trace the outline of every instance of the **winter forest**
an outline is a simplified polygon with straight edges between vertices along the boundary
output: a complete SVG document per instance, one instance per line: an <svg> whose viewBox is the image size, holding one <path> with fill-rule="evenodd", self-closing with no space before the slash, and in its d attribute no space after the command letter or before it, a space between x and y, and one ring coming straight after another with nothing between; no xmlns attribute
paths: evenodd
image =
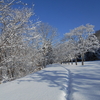
<svg viewBox="0 0 100 100"><path fill-rule="evenodd" d="M34 19L30 20L32 16L35 16L34 10L34 6L30 7L32 8L27 7L27 5L19 1L19 2L15 0L9 1L11 0L0 0L0 83L17 79L24 76L42 69L46 67L46 65L54 63L66 63L70 65L75 63L77 66L77 61L82 61L82 65L85 65L84 61L89 60L100 60L100 40L95 33L94 29L94 25L88 24L77 27L69 31L69 33L65 33L62 39L59 36L57 29L46 23L42 22L38 20L34 21ZM21 5L24 6L20 8L16 8L12 5Z"/></svg>

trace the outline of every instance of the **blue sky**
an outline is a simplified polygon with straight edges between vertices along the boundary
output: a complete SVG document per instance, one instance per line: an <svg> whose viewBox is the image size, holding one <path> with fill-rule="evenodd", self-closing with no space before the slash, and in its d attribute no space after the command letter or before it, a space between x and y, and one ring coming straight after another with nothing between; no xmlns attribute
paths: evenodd
<svg viewBox="0 0 100 100"><path fill-rule="evenodd" d="M35 4L34 9L35 14L36 14L38 18L39 16L39 20L49 24L54 27L57 28L60 35L61 36L66 33L70 31L70 29L72 29L81 25L85 25L85 24L89 23L93 25L95 25L95 31L100 29L100 0L21 0L21 1L29 4L29 7L33 3Z"/></svg>

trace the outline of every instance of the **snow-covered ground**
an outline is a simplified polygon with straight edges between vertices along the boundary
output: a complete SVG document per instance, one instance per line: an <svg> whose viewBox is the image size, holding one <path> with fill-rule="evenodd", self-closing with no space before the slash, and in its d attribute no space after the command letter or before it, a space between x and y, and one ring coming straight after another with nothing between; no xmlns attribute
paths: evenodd
<svg viewBox="0 0 100 100"><path fill-rule="evenodd" d="M46 68L40 71L29 75L23 78L18 79L14 81L6 83L0 85L0 100L100 100L100 61L96 61L92 62L85 62L85 64L83 67L80 62L76 67L75 63L74 65L60 64L54 64L50 65Z"/></svg>
<svg viewBox="0 0 100 100"><path fill-rule="evenodd" d="M0 100L66 100L67 96L68 80L68 71L59 64L52 64L54 65L50 65L46 68L40 71L33 74L31 74L23 78L18 79L14 81L6 83L0 85Z"/></svg>
<svg viewBox="0 0 100 100"><path fill-rule="evenodd" d="M70 87L69 91L70 89L69 96L69 100L100 100L100 61L96 61L92 62L93 61L89 62L85 62L85 65L83 66L81 66L81 63L78 63L77 67L76 65L66 66L66 64L63 64L63 66L67 67L70 71L70 85L69 89Z"/></svg>

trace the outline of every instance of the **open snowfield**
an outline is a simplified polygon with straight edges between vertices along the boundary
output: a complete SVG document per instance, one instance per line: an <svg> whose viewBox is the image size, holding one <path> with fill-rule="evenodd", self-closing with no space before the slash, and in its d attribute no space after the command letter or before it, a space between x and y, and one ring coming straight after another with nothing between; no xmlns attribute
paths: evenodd
<svg viewBox="0 0 100 100"><path fill-rule="evenodd" d="M6 83L0 85L0 100L100 100L100 61L96 61L92 62L85 62L85 66L81 66L81 63L78 63L77 67L74 63L74 65L60 64L54 64L50 65L46 68L40 71L29 75L23 78L18 79L14 81Z"/></svg>
<svg viewBox="0 0 100 100"><path fill-rule="evenodd" d="M81 63L78 63L77 67L76 65L66 66L66 64L63 64L63 66L67 67L70 71L70 85L69 89L70 87L69 91L70 89L69 94L69 100L100 100L100 61L95 61L91 62L85 62L85 65L83 66L81 66Z"/></svg>
<svg viewBox="0 0 100 100"><path fill-rule="evenodd" d="M25 77L11 82L5 83L0 85L0 100L66 100L67 96L68 80L68 71L59 64L52 64L54 65L50 65L46 68L40 71L33 74L29 75Z"/></svg>

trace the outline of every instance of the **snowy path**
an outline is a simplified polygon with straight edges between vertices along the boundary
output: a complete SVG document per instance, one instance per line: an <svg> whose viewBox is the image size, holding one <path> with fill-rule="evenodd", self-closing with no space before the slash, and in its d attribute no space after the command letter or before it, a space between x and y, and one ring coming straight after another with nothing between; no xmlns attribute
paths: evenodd
<svg viewBox="0 0 100 100"><path fill-rule="evenodd" d="M100 100L100 61L96 61L94 62L86 62L84 66L81 66L81 63L78 64L78 66L74 65L69 65L71 66L64 64L63 65L63 66L70 70L70 91L69 91L70 93L68 99L71 100Z"/></svg>
<svg viewBox="0 0 100 100"><path fill-rule="evenodd" d="M19 79L14 81L5 83L0 85L0 100L66 100L67 96L68 80L68 70L67 70L64 68L59 64L55 64L51 65L44 69L40 71Z"/></svg>

